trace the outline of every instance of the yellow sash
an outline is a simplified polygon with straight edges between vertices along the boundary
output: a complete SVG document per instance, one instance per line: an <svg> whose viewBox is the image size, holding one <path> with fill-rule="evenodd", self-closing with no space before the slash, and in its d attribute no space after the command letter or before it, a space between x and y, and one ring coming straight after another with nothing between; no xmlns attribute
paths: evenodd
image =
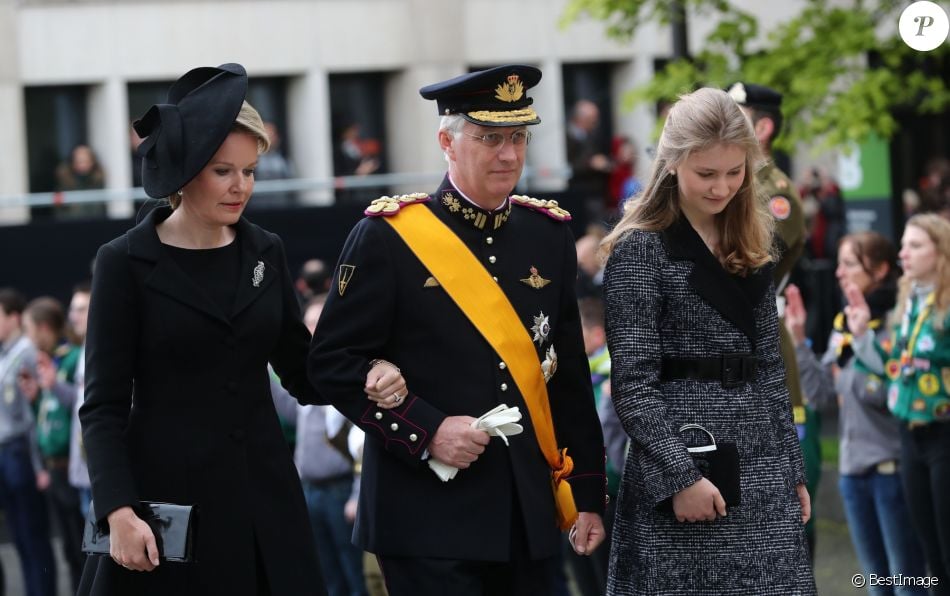
<svg viewBox="0 0 950 596"><path fill-rule="evenodd" d="M569 483L563 480L572 473L573 462L566 449L558 450L546 386L536 351L524 325L505 295L484 267L458 237L427 208L406 204L396 215L384 217L506 364L526 403L542 453L552 470L552 486L555 497L558 527L569 529L578 515Z"/></svg>

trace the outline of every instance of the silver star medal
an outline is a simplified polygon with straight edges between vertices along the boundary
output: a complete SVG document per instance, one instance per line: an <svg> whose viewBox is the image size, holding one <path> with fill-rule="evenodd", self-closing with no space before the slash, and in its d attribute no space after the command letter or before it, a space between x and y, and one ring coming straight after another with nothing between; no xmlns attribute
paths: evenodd
<svg viewBox="0 0 950 596"><path fill-rule="evenodd" d="M538 342L541 346L545 340L546 341L551 330L548 316L544 315L543 311L541 311L539 316L533 316L534 325L530 328L534 334L533 341Z"/></svg>
<svg viewBox="0 0 950 596"><path fill-rule="evenodd" d="M545 359L541 364L542 372L546 383L551 379L556 372L558 363L557 356L553 345L548 348Z"/></svg>
<svg viewBox="0 0 950 596"><path fill-rule="evenodd" d="M264 271L265 267L264 262L259 260L253 271L252 282L253 287L259 287L264 277Z"/></svg>

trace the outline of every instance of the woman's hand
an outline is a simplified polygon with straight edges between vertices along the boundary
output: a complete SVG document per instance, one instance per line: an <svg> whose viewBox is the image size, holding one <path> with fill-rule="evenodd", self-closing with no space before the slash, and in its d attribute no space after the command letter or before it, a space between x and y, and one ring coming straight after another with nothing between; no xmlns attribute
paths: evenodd
<svg viewBox="0 0 950 596"><path fill-rule="evenodd" d="M804 524L808 522L811 517L811 510L810 497L805 484L797 484L796 489L801 506L802 516L802 523Z"/></svg>
<svg viewBox="0 0 950 596"><path fill-rule="evenodd" d="M784 319L785 325L797 347L806 341L806 337L805 329L807 320L807 314L799 288L793 284L789 284L785 291L786 305L785 303Z"/></svg>
<svg viewBox="0 0 950 596"><path fill-rule="evenodd" d="M854 283L848 285L844 288L847 304L844 308L844 312L847 320L848 328L855 338L862 337L867 331L871 315L869 307L861 291Z"/></svg>
<svg viewBox="0 0 950 596"><path fill-rule="evenodd" d="M673 510L677 520L681 522L712 521L716 520L717 516L726 516L726 504L717 487L706 478L702 478L697 482L673 495Z"/></svg>
<svg viewBox="0 0 950 596"><path fill-rule="evenodd" d="M398 367L386 360L377 360L367 375L366 383L364 389L368 398L376 403L379 408L386 409L394 408L402 404L405 398L409 393L406 387L406 383Z"/></svg>
<svg viewBox="0 0 950 596"><path fill-rule="evenodd" d="M116 563L129 570L140 571L150 571L159 565L159 555L154 535L148 524L137 516L131 507L125 506L110 513L107 518L110 530L110 556Z"/></svg>

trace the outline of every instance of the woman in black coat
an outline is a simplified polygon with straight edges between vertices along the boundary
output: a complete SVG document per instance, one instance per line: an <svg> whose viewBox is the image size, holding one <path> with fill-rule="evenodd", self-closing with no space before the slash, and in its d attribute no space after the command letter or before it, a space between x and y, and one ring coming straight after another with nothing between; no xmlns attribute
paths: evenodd
<svg viewBox="0 0 950 596"><path fill-rule="evenodd" d="M318 398L306 378L305 362L310 336L303 325L280 239L240 217L254 188L254 166L268 142L259 114L244 101L248 76L239 64L191 70L169 89L169 103L154 106L134 125L142 138L144 188L151 197L169 197L170 206L153 210L138 226L100 248L96 260L86 351L86 400L80 411L97 522L111 534L111 556L89 556L82 579L79 595L325 595L300 483L279 425L270 392L267 366L270 361L287 389L300 400L314 404ZM151 528L137 514L141 500L197 506L194 562L174 563L161 560Z"/></svg>

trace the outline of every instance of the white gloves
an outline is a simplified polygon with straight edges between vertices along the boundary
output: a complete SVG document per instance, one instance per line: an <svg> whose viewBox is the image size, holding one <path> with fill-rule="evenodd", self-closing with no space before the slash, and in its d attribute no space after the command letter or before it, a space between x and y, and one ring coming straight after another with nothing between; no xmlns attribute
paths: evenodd
<svg viewBox="0 0 950 596"><path fill-rule="evenodd" d="M521 420L522 415L518 407L509 407L505 404L501 404L476 419L472 424L472 428L483 430L492 436L499 436L508 445L507 437L523 433L523 427L516 423ZM443 482L453 479L459 470L453 466L442 463L430 457L427 462L429 466Z"/></svg>

